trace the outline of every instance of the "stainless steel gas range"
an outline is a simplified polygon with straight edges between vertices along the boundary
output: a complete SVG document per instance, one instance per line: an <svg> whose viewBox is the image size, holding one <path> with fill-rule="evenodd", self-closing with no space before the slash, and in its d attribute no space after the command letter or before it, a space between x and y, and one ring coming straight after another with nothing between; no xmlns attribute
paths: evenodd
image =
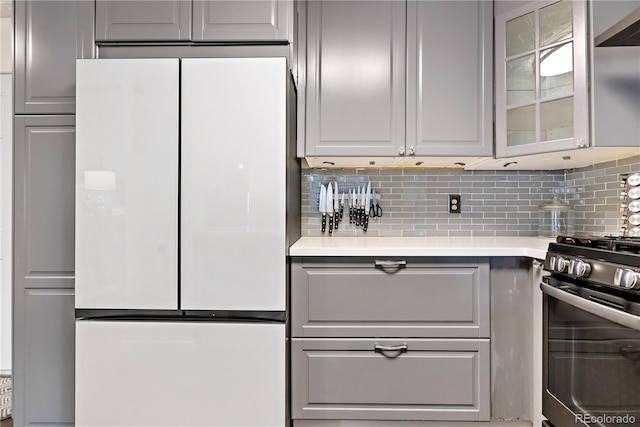
<svg viewBox="0 0 640 427"><path fill-rule="evenodd" d="M550 274L544 278L541 287L544 294L543 329L543 414L548 420L548 424L557 427L566 427L580 425L605 427L640 426L640 238L622 237L579 237L559 236L556 243L549 244L544 267Z"/></svg>

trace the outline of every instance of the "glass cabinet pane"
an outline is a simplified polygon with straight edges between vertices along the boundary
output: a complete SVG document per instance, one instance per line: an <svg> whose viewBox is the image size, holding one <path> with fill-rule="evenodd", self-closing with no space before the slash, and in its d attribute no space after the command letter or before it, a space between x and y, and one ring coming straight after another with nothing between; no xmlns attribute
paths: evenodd
<svg viewBox="0 0 640 427"><path fill-rule="evenodd" d="M540 9L539 15L540 29L540 47L544 47L556 42L572 37L573 33L572 16L572 2L569 0L564 0Z"/></svg>
<svg viewBox="0 0 640 427"><path fill-rule="evenodd" d="M573 97L569 97L558 100L546 102L540 104L541 126L541 141L548 141L574 137L573 122Z"/></svg>
<svg viewBox="0 0 640 427"><path fill-rule="evenodd" d="M540 52L540 98L557 97L555 96L569 95L573 93L573 43L567 43L562 45L553 47Z"/></svg>
<svg viewBox="0 0 640 427"><path fill-rule="evenodd" d="M519 17L506 22L506 53L507 57L530 51L534 49L535 45L535 20L534 13L529 13L520 17Z"/></svg>
<svg viewBox="0 0 640 427"><path fill-rule="evenodd" d="M535 105L512 109L507 112L507 146L513 146L527 144L531 144L536 142L535 127L535 120L536 116Z"/></svg>
<svg viewBox="0 0 640 427"><path fill-rule="evenodd" d="M506 67L507 89L507 105L513 105L533 102L535 99L535 55L531 54L520 58L507 61Z"/></svg>

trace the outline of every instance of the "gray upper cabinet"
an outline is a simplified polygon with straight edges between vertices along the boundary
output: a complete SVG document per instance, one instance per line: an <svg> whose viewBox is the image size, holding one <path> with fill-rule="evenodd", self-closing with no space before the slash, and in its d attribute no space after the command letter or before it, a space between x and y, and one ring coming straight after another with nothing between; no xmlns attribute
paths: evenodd
<svg viewBox="0 0 640 427"><path fill-rule="evenodd" d="M307 57L301 68L306 69L305 156L487 156L493 153L493 107L492 70L493 22L492 3L483 1L411 1L312 1L307 4L306 22L301 22L301 28L306 28Z"/></svg>
<svg viewBox="0 0 640 427"><path fill-rule="evenodd" d="M187 41L191 39L191 10L192 4L191 0L158 0L150 1L96 0L96 41Z"/></svg>
<svg viewBox="0 0 640 427"><path fill-rule="evenodd" d="M273 41L285 43L291 39L291 29L292 0L227 1L211 0L193 0L193 41L226 41L230 42Z"/></svg>
<svg viewBox="0 0 640 427"><path fill-rule="evenodd" d="M588 147L590 143L589 117L588 70L587 2L566 0L528 2L495 17L496 121L496 157L507 157Z"/></svg>
<svg viewBox="0 0 640 427"><path fill-rule="evenodd" d="M93 2L83 0L73 1L58 0L54 1L25 0L15 2L15 114L60 114L75 113L75 58L94 58L94 7Z"/></svg>
<svg viewBox="0 0 640 427"><path fill-rule="evenodd" d="M406 4L401 1L311 1L307 3L306 104L306 155L335 156L396 156L405 147L405 124Z"/></svg>
<svg viewBox="0 0 640 427"><path fill-rule="evenodd" d="M492 64L493 26L493 3L488 1L409 1L407 15L407 63L408 69L407 92L407 151L419 156L434 155L469 155L485 156L493 154L493 69Z"/></svg>

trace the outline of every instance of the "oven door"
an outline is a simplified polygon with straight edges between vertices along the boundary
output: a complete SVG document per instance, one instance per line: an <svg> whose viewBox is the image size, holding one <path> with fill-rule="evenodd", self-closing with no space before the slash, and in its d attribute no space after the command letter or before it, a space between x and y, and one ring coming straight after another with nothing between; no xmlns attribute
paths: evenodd
<svg viewBox="0 0 640 427"><path fill-rule="evenodd" d="M541 288L544 293L543 332L543 414L556 427L567 427L579 425L605 427L622 426L640 426L640 317L632 313L637 310L637 304L615 296L563 282L551 276L544 278Z"/></svg>

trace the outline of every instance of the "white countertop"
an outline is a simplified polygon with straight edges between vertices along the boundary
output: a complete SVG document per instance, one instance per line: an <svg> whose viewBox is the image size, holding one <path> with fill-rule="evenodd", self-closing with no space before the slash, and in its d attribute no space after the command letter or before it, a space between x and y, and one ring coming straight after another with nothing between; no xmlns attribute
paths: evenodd
<svg viewBox="0 0 640 427"><path fill-rule="evenodd" d="M290 256L406 256L522 256L541 259L545 259L548 244L555 240L535 237L302 237L290 247Z"/></svg>

